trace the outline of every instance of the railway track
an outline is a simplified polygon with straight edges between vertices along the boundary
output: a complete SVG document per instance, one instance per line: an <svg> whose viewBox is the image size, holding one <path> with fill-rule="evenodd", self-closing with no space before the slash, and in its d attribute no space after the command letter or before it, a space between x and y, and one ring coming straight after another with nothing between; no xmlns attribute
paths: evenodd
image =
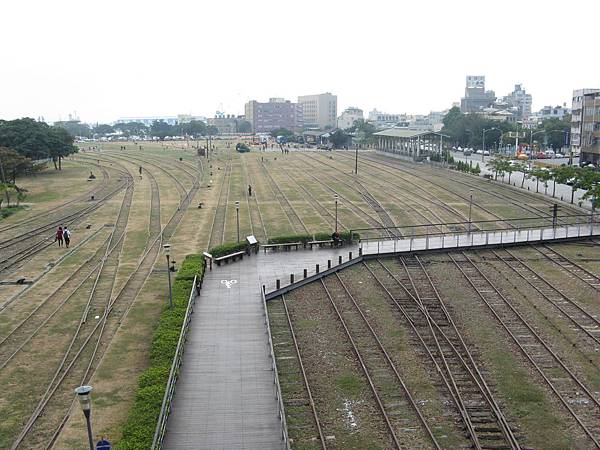
<svg viewBox="0 0 600 450"><path fill-rule="evenodd" d="M75 212L62 217L59 219L54 219L50 222L27 231L19 235L4 241L0 242L0 270L0 274L12 272L20 266L20 264L26 261L54 243L54 229L58 226L67 223L71 225L73 229L76 229L76 224L82 219L98 209L133 182L130 177L125 183L120 183L117 187L98 200L93 204Z"/></svg>
<svg viewBox="0 0 600 450"><path fill-rule="evenodd" d="M397 182L402 185L401 189L393 183L389 183L385 184L378 181L379 174L371 172L371 177L365 179L362 175L354 176L357 180L362 179L377 186L391 198L409 210L413 211L415 215L425 220L425 222L432 222L431 218L424 213L431 214L436 221L441 222L445 221L438 212L437 214L430 208L423 211L411 205L414 202L421 202L425 200L434 206L445 212L452 218L457 218L462 221L467 219L466 215L459 210L441 201L434 196L427 190L417 184L409 184L402 177L398 177ZM323 164L338 172L346 174L343 170L319 158L305 154L304 156ZM366 164L369 166L380 169L376 164ZM348 158L343 158L342 164L346 164ZM407 192L411 194L413 198L406 198ZM422 223L419 219L414 223ZM364 168L361 172L365 172ZM393 173L389 170L388 173Z"/></svg>
<svg viewBox="0 0 600 450"><path fill-rule="evenodd" d="M274 197L279 203L290 223L294 233L310 233L310 231L295 210L285 194L271 175L267 166L263 163L261 163L262 171L265 175Z"/></svg>
<svg viewBox="0 0 600 450"><path fill-rule="evenodd" d="M218 201L213 218L209 235L208 250L222 244L224 241L226 214L229 186L229 178L230 164L228 160L225 164L225 168L219 189ZM216 234L219 229L218 235Z"/></svg>
<svg viewBox="0 0 600 450"><path fill-rule="evenodd" d="M503 295L466 253L462 252L458 257L448 252L449 257L474 291L542 379L590 441L596 448L600 448L600 402L575 372L566 365L561 357L556 354L528 321L513 305L513 301Z"/></svg>
<svg viewBox="0 0 600 450"><path fill-rule="evenodd" d="M547 259L587 285L593 289L600 291L600 277L553 248L547 245L539 245L535 246L530 246Z"/></svg>
<svg viewBox="0 0 600 450"><path fill-rule="evenodd" d="M381 402L382 412L392 427L394 435L398 438L397 442L403 447L412 448L422 447L426 443L437 449L442 449L430 427L400 374L396 365L369 321L363 310L339 275L335 274L320 281L325 289L328 298L350 341L368 379L370 384L376 392Z"/></svg>
<svg viewBox="0 0 600 450"><path fill-rule="evenodd" d="M100 246L96 252L71 273L67 279L47 296L7 334L0 341L0 371L4 369L11 361L46 325L51 324L55 316L76 296L90 298L94 293L97 287L99 277L107 261L115 253L119 254L124 236L133 194L133 186L129 186L123 199L114 228L104 243ZM87 319L90 306L86 305L84 315ZM92 281L93 274L96 273L96 280Z"/></svg>
<svg viewBox="0 0 600 450"><path fill-rule="evenodd" d="M594 351L598 350L600 343L600 322L596 317L577 302L553 286L553 284L537 271L535 270L514 252L507 249L492 250L491 253L527 285L533 288L540 296L557 310L559 314L564 316L570 324L571 329L584 341L590 343Z"/></svg>
<svg viewBox="0 0 600 450"><path fill-rule="evenodd" d="M27 225L37 221L41 218L55 215L56 213L63 214L63 210L77 203L89 200L91 196L95 196L99 194L108 187L108 182L110 179L110 174L104 167L98 166L102 173L103 177L100 185L95 186L84 194L55 207L49 211L36 213L35 217L28 218L7 226L0 228L0 234L3 234L12 230L17 229L22 230Z"/></svg>
<svg viewBox="0 0 600 450"><path fill-rule="evenodd" d="M339 192L338 192L320 179L309 172L304 168L295 167L299 170L303 170L313 181L322 186L325 190L338 195L341 200L347 205L348 209L354 213L357 218L367 225L374 227L382 227L382 225L378 218L369 213L350 199L345 195ZM355 187L335 178L333 179L350 187L351 191L356 191ZM312 165L311 169L315 167Z"/></svg>
<svg viewBox="0 0 600 450"><path fill-rule="evenodd" d="M308 379L295 331L285 297L282 296L281 301L269 302L269 319L272 332L273 344L276 349L277 370L286 376L280 378L281 388L286 394L283 399L288 425L288 432L293 440L294 444L308 448L315 447L315 441L318 441L318 446L323 450L327 450L327 444ZM292 376L299 373L301 381Z"/></svg>
<svg viewBox="0 0 600 450"><path fill-rule="evenodd" d="M259 242L266 242L268 238L268 235L260 208L256 189L253 189L252 196L246 195L246 200L252 232ZM252 179L250 178L245 158L242 154L240 158L245 181L249 185L253 186L254 184Z"/></svg>
<svg viewBox="0 0 600 450"><path fill-rule="evenodd" d="M483 375L483 371L452 319L450 314L420 260L416 257L401 259L393 265L391 269L379 261L364 265L387 295L393 307L397 308L411 329L417 341L425 350L430 361L441 378L441 382L460 416L474 448L520 448L519 438L510 424Z"/></svg>

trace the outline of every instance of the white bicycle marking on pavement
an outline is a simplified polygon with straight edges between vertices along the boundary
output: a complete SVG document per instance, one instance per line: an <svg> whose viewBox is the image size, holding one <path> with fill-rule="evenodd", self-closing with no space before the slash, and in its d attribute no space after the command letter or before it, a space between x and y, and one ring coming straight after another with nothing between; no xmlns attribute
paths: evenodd
<svg viewBox="0 0 600 450"><path fill-rule="evenodd" d="M226 288L230 289L232 285L237 283L237 280L233 279L234 280L221 280L220 283L226 285Z"/></svg>

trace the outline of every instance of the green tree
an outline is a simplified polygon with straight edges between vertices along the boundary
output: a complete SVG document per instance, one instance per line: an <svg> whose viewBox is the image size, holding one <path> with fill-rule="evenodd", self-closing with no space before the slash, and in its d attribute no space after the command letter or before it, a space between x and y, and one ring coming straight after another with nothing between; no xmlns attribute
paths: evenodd
<svg viewBox="0 0 600 450"><path fill-rule="evenodd" d="M219 135L219 130L216 126L212 125L208 125L206 129L206 135L211 136L215 136Z"/></svg>
<svg viewBox="0 0 600 450"><path fill-rule="evenodd" d="M553 198L555 195L556 183L565 184L572 178L576 177L576 171L575 167L565 165L557 167L552 170L553 179ZM572 197L571 202L572 204L574 192L572 188Z"/></svg>
<svg viewBox="0 0 600 450"><path fill-rule="evenodd" d="M115 130L111 125L105 124L97 124L92 130L93 134L96 136L106 136L107 134L111 134L115 132Z"/></svg>
<svg viewBox="0 0 600 450"><path fill-rule="evenodd" d="M91 138L91 129L89 125L81 122L77 120L71 120L69 121L64 121L54 122L53 126L63 128L68 131L71 136L75 138L78 137L82 137Z"/></svg>
<svg viewBox="0 0 600 450"><path fill-rule="evenodd" d="M240 120L237 124L237 131L240 133L248 133L252 132L252 124L248 121L244 120Z"/></svg>
<svg viewBox="0 0 600 450"><path fill-rule="evenodd" d="M195 138L201 136L206 135L207 131L207 126L203 121L195 120L180 125L181 133Z"/></svg>
<svg viewBox="0 0 600 450"><path fill-rule="evenodd" d="M167 136L172 136L174 133L174 127L163 120L155 121L151 124L150 130L152 136L157 137L162 141Z"/></svg>
<svg viewBox="0 0 600 450"><path fill-rule="evenodd" d="M275 138L278 136L291 137L294 133L291 131L285 128L277 128L279 129L272 130L270 134L271 136Z"/></svg>
<svg viewBox="0 0 600 450"><path fill-rule="evenodd" d="M4 147L0 147L0 181L5 183L7 182L15 184L17 176L19 176L33 171L35 167L30 159L23 156L11 149Z"/></svg>
<svg viewBox="0 0 600 450"><path fill-rule="evenodd" d="M335 148L342 148L349 144L348 143L350 138L350 136L342 130L339 129L334 132L330 135L329 141L333 144Z"/></svg>
<svg viewBox="0 0 600 450"><path fill-rule="evenodd" d="M131 122L127 123L118 123L113 126L113 129L122 132L124 136L128 137L133 136L144 137L148 135L149 131L148 127L144 124L140 122Z"/></svg>
<svg viewBox="0 0 600 450"><path fill-rule="evenodd" d="M536 193L540 192L539 191L539 183L540 181L544 184L545 192L547 194L547 185L549 180L552 179L553 175L550 170L543 168L539 167L535 167L530 170L529 175L532 179L533 177L536 181Z"/></svg>

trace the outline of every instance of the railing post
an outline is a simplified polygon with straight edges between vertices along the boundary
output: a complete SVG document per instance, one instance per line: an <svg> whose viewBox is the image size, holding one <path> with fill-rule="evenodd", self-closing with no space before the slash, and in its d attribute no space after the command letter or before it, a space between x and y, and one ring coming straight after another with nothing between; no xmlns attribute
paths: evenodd
<svg viewBox="0 0 600 450"><path fill-rule="evenodd" d="M429 249L429 236L427 233L426 238L426 243L425 248L426 250Z"/></svg>
<svg viewBox="0 0 600 450"><path fill-rule="evenodd" d="M486 231L486 242L485 240L486 247L489 243L489 231Z"/></svg>
<svg viewBox="0 0 600 450"><path fill-rule="evenodd" d="M338 257L338 264L342 264L343 258L340 254Z"/></svg>

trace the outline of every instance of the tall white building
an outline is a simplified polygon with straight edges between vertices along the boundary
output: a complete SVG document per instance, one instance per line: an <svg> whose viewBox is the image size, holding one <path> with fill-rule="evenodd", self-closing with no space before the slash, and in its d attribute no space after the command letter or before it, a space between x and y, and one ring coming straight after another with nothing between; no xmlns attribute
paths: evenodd
<svg viewBox="0 0 600 450"><path fill-rule="evenodd" d="M337 119L337 127L341 129L345 129L349 128L353 126L355 121L359 120L364 118L362 109L354 107L349 107L343 111L341 115Z"/></svg>
<svg viewBox="0 0 600 450"><path fill-rule="evenodd" d="M320 129L335 128L337 116L337 96L330 93L323 93L323 94L299 96L298 101L302 108L303 118L305 128L316 128Z"/></svg>
<svg viewBox="0 0 600 450"><path fill-rule="evenodd" d="M503 101L511 107L516 108L518 118L525 119L531 117L532 103L532 96L523 89L521 84L516 84L513 92L504 97Z"/></svg>

